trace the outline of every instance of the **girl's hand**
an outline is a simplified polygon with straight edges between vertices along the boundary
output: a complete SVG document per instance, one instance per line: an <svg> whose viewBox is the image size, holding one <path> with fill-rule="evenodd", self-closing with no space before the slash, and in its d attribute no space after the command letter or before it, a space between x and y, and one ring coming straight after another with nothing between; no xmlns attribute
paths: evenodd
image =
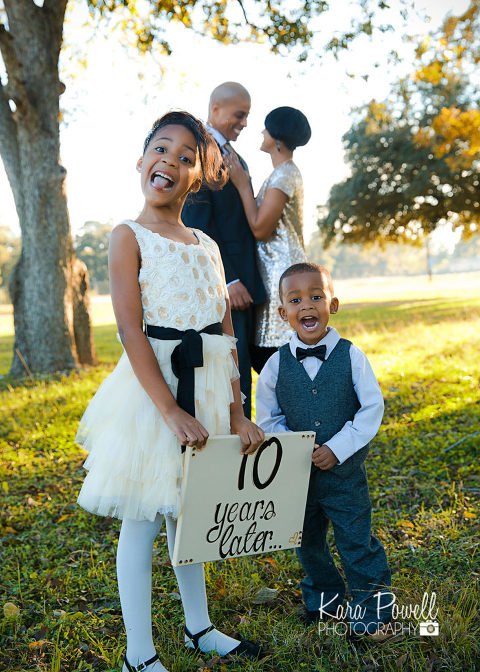
<svg viewBox="0 0 480 672"><path fill-rule="evenodd" d="M232 434L238 434L241 440L242 445L241 450L241 454L253 454L264 441L264 431L244 416L243 412L231 416L231 430Z"/></svg>
<svg viewBox="0 0 480 672"><path fill-rule="evenodd" d="M208 432L197 419L186 412L178 406L176 406L163 416L168 426L176 435L181 445L194 446L198 449L203 448L209 436Z"/></svg>
<svg viewBox="0 0 480 672"><path fill-rule="evenodd" d="M312 459L313 464L318 468L322 470L329 470L338 463L338 459L330 448L326 445L321 445L315 444Z"/></svg>
<svg viewBox="0 0 480 672"><path fill-rule="evenodd" d="M230 179L234 185L237 189L250 184L250 179L248 174L243 168L239 160L237 155L233 152L229 152L225 158L225 162L230 174Z"/></svg>

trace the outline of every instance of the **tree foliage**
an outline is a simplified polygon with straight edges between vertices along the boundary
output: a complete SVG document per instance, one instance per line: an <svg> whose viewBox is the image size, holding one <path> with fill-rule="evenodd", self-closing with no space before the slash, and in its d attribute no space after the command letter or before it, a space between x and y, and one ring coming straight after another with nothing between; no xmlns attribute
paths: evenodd
<svg viewBox="0 0 480 672"><path fill-rule="evenodd" d="M478 90L475 86L475 67L480 59L477 28L480 21L480 1L474 0L465 15L447 18L439 34L423 41L416 50L417 68L411 77L401 80L396 86L390 99L383 102L373 100L364 108L357 111L356 121L344 137L347 160L351 168L351 177L332 188L324 215L318 222L326 245L335 239L355 243L382 241L420 242L423 237L448 220L455 230L460 228L465 238L480 230L480 119Z"/></svg>
<svg viewBox="0 0 480 672"><path fill-rule="evenodd" d="M108 251L109 237L112 229L111 225L93 221L87 221L84 225L79 233L75 238L75 250L77 257L83 261L87 266L91 282L93 286L97 290L107 284L108 278Z"/></svg>
<svg viewBox="0 0 480 672"><path fill-rule="evenodd" d="M122 31L133 39L137 48L143 52L159 47L166 53L171 53L166 33L166 26L173 22L226 44L234 44L242 41L267 42L274 53L290 51L298 46L297 55L300 60L304 60L319 36L323 37L322 47L336 55L349 47L354 39L361 35L371 36L377 32L385 32L393 29L392 25L382 21L383 10L391 9L384 0L364 0L347 2L349 20L347 29L338 32L324 31L316 19L334 8L333 0L200 0L147 0L142 4L132 0L86 0L93 17L115 22ZM408 1L398 0L398 7L406 17Z"/></svg>

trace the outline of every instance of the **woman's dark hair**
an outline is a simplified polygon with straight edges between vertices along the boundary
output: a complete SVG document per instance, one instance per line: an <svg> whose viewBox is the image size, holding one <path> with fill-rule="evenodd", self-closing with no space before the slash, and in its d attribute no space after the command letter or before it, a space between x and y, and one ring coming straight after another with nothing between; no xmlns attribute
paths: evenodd
<svg viewBox="0 0 480 672"><path fill-rule="evenodd" d="M202 122L188 112L182 111L173 111L167 113L155 121L151 129L145 139L143 149L143 155L159 130L165 126L174 125L180 125L190 130L194 137L197 145L203 180L208 187L213 190L220 190L226 183L228 179L228 172L224 166L220 150L216 142L208 132Z"/></svg>
<svg viewBox="0 0 480 672"><path fill-rule="evenodd" d="M288 149L293 151L296 147L305 145L309 140L311 136L311 129L308 121L305 115L299 110L295 108L284 106L273 110L265 117L265 128L274 139L284 142Z"/></svg>

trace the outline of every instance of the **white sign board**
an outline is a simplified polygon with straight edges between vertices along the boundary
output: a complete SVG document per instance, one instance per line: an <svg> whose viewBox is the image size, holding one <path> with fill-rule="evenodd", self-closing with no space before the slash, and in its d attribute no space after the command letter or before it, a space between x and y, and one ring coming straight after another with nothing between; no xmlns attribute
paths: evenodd
<svg viewBox="0 0 480 672"><path fill-rule="evenodd" d="M240 440L238 436L218 436L210 438L203 449L186 448L181 507L172 562L174 566L262 553L300 546L315 434L307 432L291 432L265 436L265 441L253 455L245 456L240 454Z"/></svg>

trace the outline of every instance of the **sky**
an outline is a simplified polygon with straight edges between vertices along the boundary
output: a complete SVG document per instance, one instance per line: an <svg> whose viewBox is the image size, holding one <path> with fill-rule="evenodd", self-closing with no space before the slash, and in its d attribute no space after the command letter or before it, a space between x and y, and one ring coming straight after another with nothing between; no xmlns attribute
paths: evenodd
<svg viewBox="0 0 480 672"><path fill-rule="evenodd" d="M135 218L142 206L142 196L135 167L145 136L154 120L170 109L185 109L206 121L210 91L219 83L229 80L241 82L251 93L252 107L247 126L236 144L236 149L248 162L255 192L272 170L269 157L259 151L265 115L273 108L283 105L296 106L306 114L312 128L312 139L305 147L296 149L294 158L303 175L305 192L305 236L308 241L316 227L316 205L326 202L331 187L349 174L343 155L342 136L351 126L351 109L374 98L381 100L388 96L391 81L409 70L406 64L395 70L387 62L387 51L393 46L402 54L411 54L411 48L402 37L402 28L371 41L363 37L337 62L331 55L320 59L313 54L306 64L298 64L293 56L273 56L266 45L246 44L223 46L178 26L171 26L166 33L174 52L171 56L148 55L143 57L122 45L120 33L105 35L82 26L86 19L85 4L75 0L65 33L66 48L63 55L64 79L67 89L61 100L64 117L61 133L61 159L68 172L66 185L71 224L74 235L87 220L116 223L126 218ZM419 15L427 14L432 18L428 23L413 15L407 27L410 34L421 34L437 26L448 12L461 13L469 5L468 0L416 0L415 7ZM18 231L18 223L7 179L0 162L0 223ZM321 27L328 33L345 25L339 20L350 5L349 0L335 0L333 13L322 19ZM368 73L368 82L361 78Z"/></svg>

